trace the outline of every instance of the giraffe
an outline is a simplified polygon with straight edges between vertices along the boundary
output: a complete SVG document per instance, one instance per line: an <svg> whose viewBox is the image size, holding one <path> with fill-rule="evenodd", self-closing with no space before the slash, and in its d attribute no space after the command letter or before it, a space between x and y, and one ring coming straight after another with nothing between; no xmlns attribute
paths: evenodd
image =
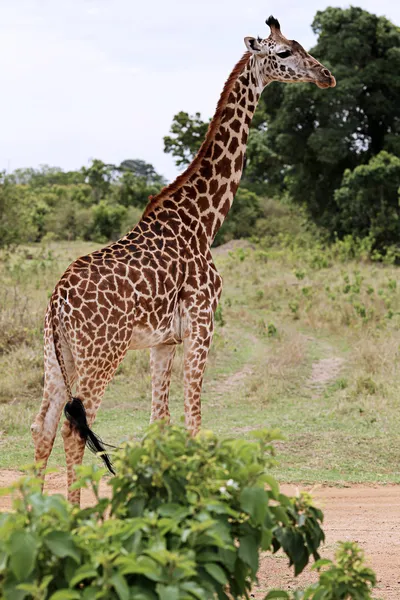
<svg viewBox="0 0 400 600"><path fill-rule="evenodd" d="M184 409L186 427L195 435L201 424L201 386L213 332L214 313L222 291L222 280L213 262L210 247L232 204L241 176L250 123L262 90L271 82L311 82L322 88L335 87L335 79L326 68L304 50L300 43L283 37L278 20L271 16L266 21L271 31L266 39L245 37L246 52L235 66L225 84L203 144L189 167L149 202L139 223L119 240L72 263L58 282L49 302L45 318L44 337L45 380L42 404L31 428L35 447L35 458L45 469L63 410L67 417L61 429L66 457L69 501L80 503L80 490L69 490L75 478L74 467L82 462L85 443L98 452L105 449L91 429L105 389L129 349L149 348L152 384L151 421L170 418L168 400L172 364L177 344L184 344ZM112 470L108 456L103 452L104 463Z"/></svg>

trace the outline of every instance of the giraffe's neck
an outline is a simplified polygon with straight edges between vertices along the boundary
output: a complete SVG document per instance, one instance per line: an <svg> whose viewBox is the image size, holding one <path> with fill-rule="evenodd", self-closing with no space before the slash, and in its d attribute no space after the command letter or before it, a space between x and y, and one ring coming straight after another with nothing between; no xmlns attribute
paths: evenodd
<svg viewBox="0 0 400 600"><path fill-rule="evenodd" d="M254 58L247 55L242 59L243 65L238 63L227 82L205 140L201 149L187 170L165 189L148 206L144 216L149 215L153 209L155 213L164 209L175 209L186 224L189 236L194 235L202 238L210 245L226 217L231 206L241 178L249 129L262 89L254 68Z"/></svg>

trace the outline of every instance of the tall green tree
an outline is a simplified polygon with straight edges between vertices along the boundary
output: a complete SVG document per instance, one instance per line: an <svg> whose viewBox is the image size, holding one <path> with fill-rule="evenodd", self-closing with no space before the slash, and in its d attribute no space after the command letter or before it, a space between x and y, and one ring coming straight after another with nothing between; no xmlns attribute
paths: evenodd
<svg viewBox="0 0 400 600"><path fill-rule="evenodd" d="M125 171L119 176L117 184L114 188L114 192L116 200L118 203L126 207L132 206L143 209L148 202L150 196L156 195L162 188L165 184L161 180L157 183L150 183L146 177L138 177L129 171Z"/></svg>
<svg viewBox="0 0 400 600"><path fill-rule="evenodd" d="M166 183L164 177L157 173L153 165L142 160L138 159L127 159L122 162L118 168L119 172L127 172L131 173L134 177L142 179L147 185L165 185Z"/></svg>
<svg viewBox="0 0 400 600"><path fill-rule="evenodd" d="M249 145L248 156L249 160L248 171L255 178L264 179L281 189L286 188L294 200L306 206L315 221L340 234L345 232L342 207L335 199L335 190L340 187L345 169L353 170L383 150L397 155L400 151L400 29L384 18L355 7L344 9L330 7L323 11L318 11L312 25L314 31L318 36L318 42L310 52L332 70L337 79L337 87L324 93L308 84L282 86L272 83L263 93L261 109L265 115Z"/></svg>
<svg viewBox="0 0 400 600"><path fill-rule="evenodd" d="M86 181L90 186L92 188L93 196L95 203L99 203L101 199L105 198L109 194L116 169L115 165L105 163L98 159L94 159L89 167L82 167L82 173Z"/></svg>
<svg viewBox="0 0 400 600"><path fill-rule="evenodd" d="M208 122L204 122L198 112L191 116L187 112L181 111L174 116L170 130L171 136L164 136L164 152L172 154L178 167L184 166L190 163L199 149L205 137L208 127Z"/></svg>

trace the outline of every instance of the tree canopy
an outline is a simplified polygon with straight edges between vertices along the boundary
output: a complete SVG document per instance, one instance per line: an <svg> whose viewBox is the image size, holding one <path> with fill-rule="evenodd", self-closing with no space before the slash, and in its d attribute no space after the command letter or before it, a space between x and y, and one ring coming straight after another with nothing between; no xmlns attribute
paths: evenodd
<svg viewBox="0 0 400 600"><path fill-rule="evenodd" d="M164 136L164 152L172 154L175 158L176 166L181 167L190 163L199 149L205 137L208 127L208 123L201 120L201 116L198 112L191 116L187 112L181 111L174 116L170 130L171 136Z"/></svg>
<svg viewBox="0 0 400 600"><path fill-rule="evenodd" d="M340 205L335 200L335 190L340 186L344 171L366 163L383 149L395 154L400 151L400 36L400 30L383 17L378 17L358 8L352 7L348 9L331 8L317 12L312 26L319 39L311 53L333 71L337 79L337 87L326 92L306 84L295 86L282 86L278 94L274 84L267 88L262 99L266 117L265 127L266 159L270 160L271 152L277 162L271 180L288 189L294 201L304 204L317 222L339 233L344 232ZM255 162L249 151L249 170L261 162L259 151ZM259 171L255 176L264 177Z"/></svg>

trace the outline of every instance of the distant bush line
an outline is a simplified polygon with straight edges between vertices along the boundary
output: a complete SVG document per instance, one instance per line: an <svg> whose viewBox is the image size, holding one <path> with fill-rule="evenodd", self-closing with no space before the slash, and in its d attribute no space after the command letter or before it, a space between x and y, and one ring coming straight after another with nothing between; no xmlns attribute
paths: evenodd
<svg viewBox="0 0 400 600"><path fill-rule="evenodd" d="M91 240L101 243L116 239L134 227L140 218L150 196L158 193L166 183L150 164L140 160L126 160L119 166L106 164L96 158L88 168L66 172L56 167L43 166L38 169L19 169L9 174L0 172L0 246L56 240ZM238 193L229 218L218 234L216 245L234 238L245 238L254 234L256 223L264 214L257 195L243 188Z"/></svg>

